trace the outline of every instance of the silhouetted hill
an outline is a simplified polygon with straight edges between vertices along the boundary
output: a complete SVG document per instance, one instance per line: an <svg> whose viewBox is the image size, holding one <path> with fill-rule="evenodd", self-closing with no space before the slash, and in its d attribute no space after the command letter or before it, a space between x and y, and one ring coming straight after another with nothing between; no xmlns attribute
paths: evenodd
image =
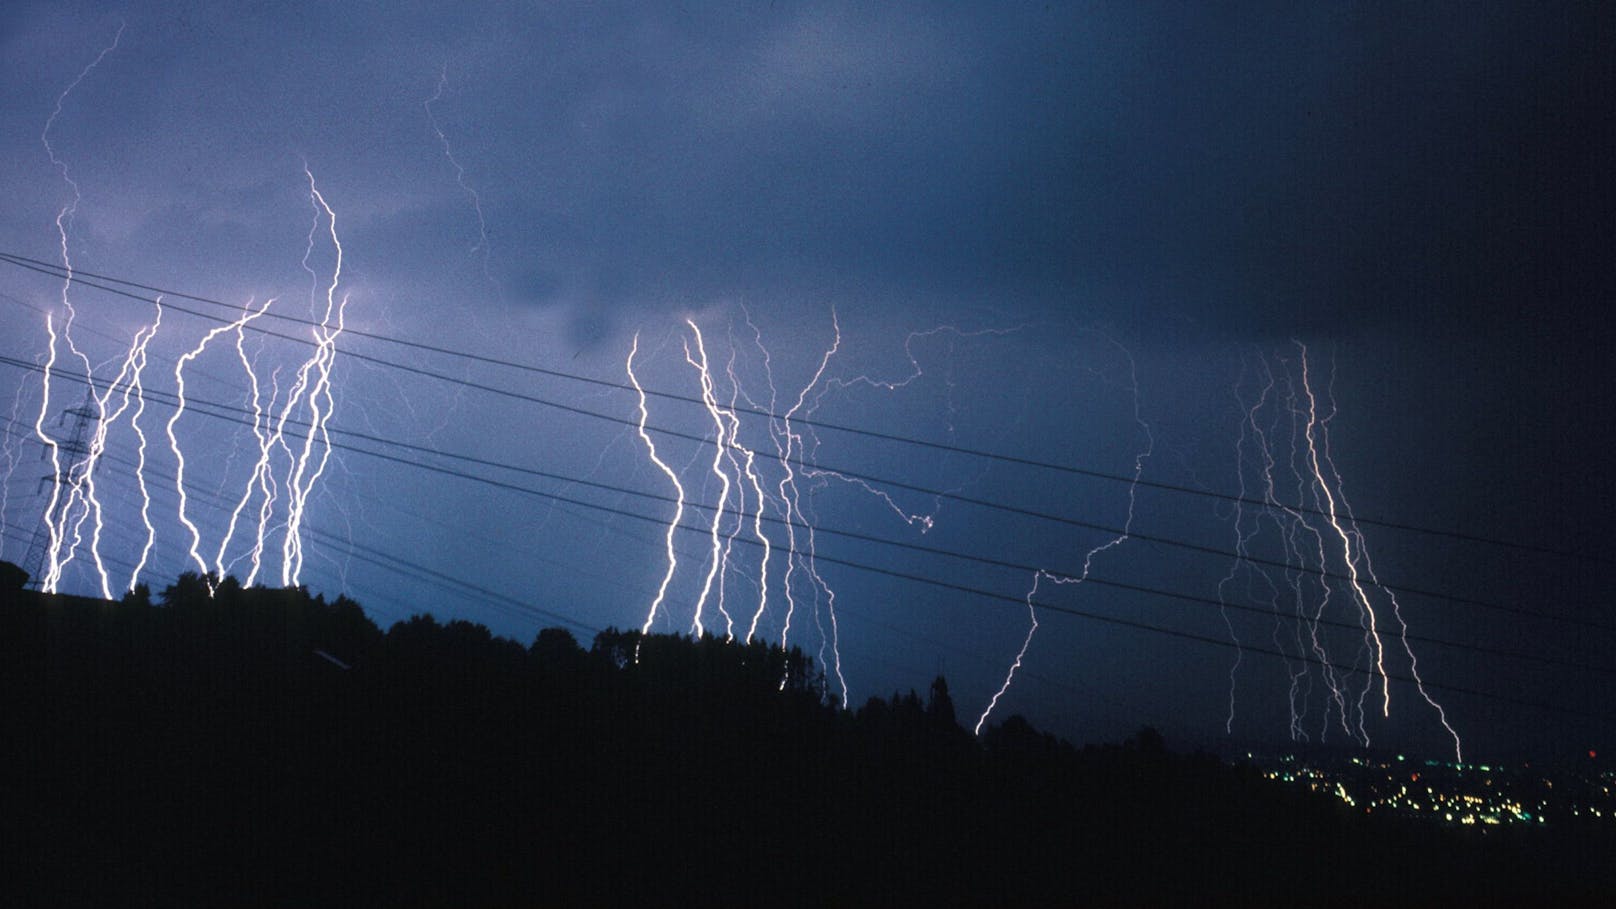
<svg viewBox="0 0 1616 909"><path fill-rule="evenodd" d="M1592 899L1612 886L1606 844L1566 844L1545 835L1469 837L1438 828L1366 819L1333 800L1272 785L1250 769L1173 753L1148 729L1121 745L1075 748L1013 716L975 740L956 724L945 680L846 712L825 701L822 674L799 650L608 630L583 647L564 629L544 629L528 648L469 623L417 616L382 633L353 601L223 583L211 598L202 579L187 575L152 602L137 593L118 603L0 590L0 770L10 846L2 888L21 903L256 905L542 905L613 902L724 904L1131 903L1456 903Z"/></svg>

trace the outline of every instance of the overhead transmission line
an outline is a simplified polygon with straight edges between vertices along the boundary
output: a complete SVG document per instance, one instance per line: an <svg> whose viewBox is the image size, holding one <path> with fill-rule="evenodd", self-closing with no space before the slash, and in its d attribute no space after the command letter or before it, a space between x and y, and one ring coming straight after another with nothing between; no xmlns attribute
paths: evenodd
<svg viewBox="0 0 1616 909"><path fill-rule="evenodd" d="M1354 580L1348 574L1256 556L1248 555L1221 548L1146 533L969 496L956 491L939 489L809 461L800 456L781 459L810 473L834 474L840 479L851 479L990 509L1114 535L1126 534L1131 538L1158 545L1179 548L1337 580ZM592 486L671 503L677 500L667 495L630 490L532 468L455 453L339 428L328 431L355 438L460 461L577 485ZM1616 632L1616 627L1403 584L1394 580L1385 582L1379 586L1412 595L1521 615L1534 616ZM648 429L701 444L708 444L707 437L647 424ZM251 416L245 408L196 399L197 404ZM41 372L37 364L0 356L0 362ZM639 427L637 421L605 415L598 415L629 427ZM782 518L764 517L769 522L783 523ZM300 421L290 420L291 425L308 426ZM110 338L106 333L96 332L100 336ZM364 357L350 352L344 355ZM166 393L152 391L158 397ZM762 411L743 411L751 413L767 413Z"/></svg>
<svg viewBox="0 0 1616 909"><path fill-rule="evenodd" d="M910 574L841 558L815 553L815 559L832 564L837 564L857 570L915 583L919 583L998 601L1023 605L1048 612L1053 612L1153 633L1249 652L1312 665L1333 666L1330 662L1308 654L1291 654L1250 644L1241 644L1210 636L1087 611L1034 600L1028 597L1017 597L924 576ZM406 465L459 477L468 480L541 497L582 507L606 512L654 524L659 527L667 527L667 521L627 510L557 495L495 480L460 471L420 463L352 446L336 446L337 447ZM1604 721L1612 718L1603 715L1519 698L1494 692L1437 682L1423 682L1415 678L1394 673L1386 673L1387 678L1410 684L1423 684L1427 687L1460 694L1494 700L1548 712L1564 713ZM1552 662L1584 670L1605 671L1596 667L1566 663L1529 654L1523 654L1415 635L1406 635L1407 638L1470 651L1543 662ZM1200 602L1225 608L1241 608L1236 606L1207 598L1109 581L1089 576L1084 582L1132 590L1149 595ZM465 382L454 377L434 374L376 358L368 357L350 351L347 355L390 366L497 393L519 397L524 397L509 391ZM980 562L984 558L943 550L939 550L871 537L870 541L906 548L916 549ZM1185 488L1180 491L1221 498L1248 502L1266 506L1270 504L1259 500L1247 499ZM1511 542L1477 537L1476 541L1527 549L1539 548ZM536 609L527 604L472 585L466 585L482 593L508 600L527 609ZM170 308L217 322L229 321L204 314L171 306ZM678 529L705 535L709 533L708 529L682 524L677 524ZM25 368L39 368L34 364L10 358L3 358L7 363ZM690 438L705 444L706 438L659 429L666 434ZM1582 554L1541 548L1540 550L1554 554L1583 558ZM262 333L304 343L302 339L267 331L258 330ZM806 554L784 546L774 547L782 552L800 556ZM815 527L817 531L838 535L851 535L834 529ZM1397 526L1364 518L1357 518L1358 523L1378 524L1382 526ZM1278 617L1279 613L1259 609L1255 607L1245 607L1267 616ZM1446 532L1410 526L1408 529L1442 535ZM646 495L635 490L617 487L616 491L632 495ZM961 453L990 457L997 457L991 454L975 452L967 449L960 449ZM898 436L893 439L924 445L935 445L921 440L905 440ZM1043 570L1006 563L1004 567L1012 567L1018 570ZM589 414L622 423L630 422L607 415ZM1035 463L1031 466L1047 466L1057 470L1068 470L1061 465L1045 465ZM1104 478L1130 482L1131 478L1109 475ZM541 400L537 402L570 410L579 410ZM198 412L224 419L233 419L221 415L209 414L207 410L199 409ZM841 429L845 428L827 424L812 424L831 429ZM112 288L100 288L127 296L134 296ZM765 411L746 411L759 415L774 416ZM750 545L758 545L742 536L737 538ZM1572 621L1547 614L1536 614L1544 617ZM1141 480L1138 485L1160 485ZM388 444L406 445L408 444L379 440ZM1071 468L1069 472L1084 473L1081 469ZM578 625L572 619L561 618L568 623ZM505 464L506 469L525 470ZM1326 512L1296 509L1318 514ZM217 305L230 306L226 304L203 300ZM1000 459L1016 461L1012 456ZM568 478L566 482L584 482ZM600 381L568 376L587 381ZM664 397L680 397L663 393ZM200 402L193 402L204 407L209 406ZM453 583L465 583L457 579L453 579ZM157 302L138 297L145 302ZM251 425L239 420L235 420L243 425ZM426 451L443 456L441 452ZM711 508L698 503L698 507ZM1320 624L1345 624L1323 622ZM859 432L853 429L846 429L852 432ZM1481 602L1475 605L1489 605ZM828 471L832 468L820 468ZM411 342L396 341L407 344Z"/></svg>
<svg viewBox="0 0 1616 909"><path fill-rule="evenodd" d="M1350 574L1239 553L1230 550L959 496L960 501L1138 540L1335 580L1356 580ZM328 433L435 457L671 504L681 501L676 497L494 460L442 450L347 429L326 427ZM1376 584L1382 589L1484 609L1560 622L1615 633L1616 626L1388 581ZM1028 565L837 528L814 525L817 532L914 551L1029 572L1044 570L1041 566ZM457 476L507 489L553 498L552 494L382 453L349 444L331 443L335 448L451 476ZM250 427L253 413L245 408L189 397L186 407L206 416ZM944 491L858 474L842 475L927 494L944 495ZM147 398L168 407L177 406L177 395L149 388ZM42 373L40 365L0 355L0 364ZM761 519L772 524L807 530L808 525L765 514ZM807 461L790 460L805 469L842 473ZM309 430L309 423L288 418L284 425ZM86 380L72 373L61 373L62 378L81 383ZM711 511L714 506L686 500L687 505ZM688 436L704 444L710 444L705 437ZM1052 572L1067 577L1077 577L1071 573ZM1106 582L1090 579L1105 587Z"/></svg>
<svg viewBox="0 0 1616 909"><path fill-rule="evenodd" d="M1292 654L1251 644L1244 645L1215 637L1031 599L1004 594L967 585L898 571L822 554L814 554L816 559L866 572L989 599L1166 636L1323 667L1335 667L1330 662L1308 654ZM1402 674L1387 672L1384 677L1397 681L1554 713L1560 713L1604 721L1616 718L1563 706L1533 701L1495 692L1444 683L1427 682ZM668 522L624 509L573 500L564 500L579 505L666 527ZM706 535L707 529L678 524L679 529ZM1463 649L1476 649L1470 645L1454 644L1450 645ZM780 546L779 551L803 554ZM465 473L465 479L484 480ZM538 495L549 496L533 490L523 490Z"/></svg>
<svg viewBox="0 0 1616 909"><path fill-rule="evenodd" d="M1193 594L1053 570L1044 567L879 537L839 528L814 525L815 532L946 558L950 558L1029 574L1041 572L1068 581L1082 580L1089 584L1141 594L1274 617L1284 616L1288 621L1303 621L1298 617L1245 604L1231 603ZM533 488L438 465L428 464L358 446L329 443L332 447L382 460L569 505L624 516L663 528L671 523L663 518ZM771 548L792 556L806 556L859 570L979 594L1022 604L1027 600L961 586L847 559L778 545ZM1551 657L1403 632L1402 638L1457 649L1596 672L1616 672L1612 670ZM675 498L596 481L579 480L537 471L544 477L672 504ZM228 412L228 407L192 400L186 406L199 414L242 425L252 425L227 413L212 412L215 406ZM1334 620L1316 619L1313 623L1362 633L1364 627ZM435 454L432 450L375 437L366 437L375 442ZM684 523L672 525L683 531L708 536L712 529ZM713 506L686 500L686 506L712 511ZM762 545L742 535L737 538L749 546ZM770 518L771 523L786 524L784 519ZM800 529L809 529L807 524L791 524ZM306 438L291 432L293 439ZM1 356L0 361L16 362ZM1060 607L1046 606L1058 612Z"/></svg>
<svg viewBox="0 0 1616 909"><path fill-rule="evenodd" d="M314 539L343 550L353 559L428 585L461 598L493 607L506 614L554 620L595 635L605 630L450 574L432 569L420 562L365 545L305 523L304 530ZM927 645L961 654L975 661L1002 669L1002 663L979 652L917 634L914 630L882 621L860 610L843 606L842 614ZM1106 694L1025 669L1018 675L1074 694L1080 691L1103 700L1115 711L1122 708ZM225 498L193 478L185 482L189 495L225 511L233 507ZM125 469L122 474L133 479L139 465L119 455L102 456ZM662 540L646 540L603 521L599 526L646 544L661 548ZM404 607L407 611L420 611L419 605L405 604L386 594L358 592L357 597L378 597ZM32 531L8 521L3 526L11 529L13 538L23 542L32 537ZM129 571L135 567L123 559L103 555L103 561ZM140 535L144 530L114 517L107 522ZM154 489L165 497L177 496L169 485L155 485ZM681 549L678 554L694 559L705 558L707 553ZM0 424L0 432L18 437L11 422ZM651 595L652 588L634 592L624 581L613 582L626 591ZM417 516L451 530L441 519ZM577 565L555 562L560 567L576 571ZM490 604L471 595L476 593L495 601ZM159 478L172 481L174 476L161 472ZM181 554L177 560L184 564L187 557ZM877 656L876 661L895 665ZM507 543L501 544L504 549L514 549Z"/></svg>
<svg viewBox="0 0 1616 909"><path fill-rule="evenodd" d="M1267 507L1272 505L1264 500L1185 485L1134 477L1054 462L923 439L811 418L792 418L801 425L973 457L1206 498ZM96 282L101 281L241 312L249 311L243 306L93 272L66 269L50 262L1 251L0 260L24 269L154 305L158 300ZM352 328L343 333L437 354L616 390L633 391L632 385ZM1355 516L1356 523L1605 564L1612 560L1589 553L1368 516ZM639 425L635 421L365 354L346 349L344 356L430 378L623 425ZM645 395L706 406L699 397L645 388ZM258 333L312 346L315 341L250 324L247 328ZM165 303L169 309L227 325L234 320ZM319 326L314 320L278 313L265 313L271 318L307 326ZM737 407L732 410L778 421L782 416L759 408ZM1332 512L1300 504L1285 506L1303 514L1334 516ZM668 436L691 439L696 436L647 424L646 428Z"/></svg>

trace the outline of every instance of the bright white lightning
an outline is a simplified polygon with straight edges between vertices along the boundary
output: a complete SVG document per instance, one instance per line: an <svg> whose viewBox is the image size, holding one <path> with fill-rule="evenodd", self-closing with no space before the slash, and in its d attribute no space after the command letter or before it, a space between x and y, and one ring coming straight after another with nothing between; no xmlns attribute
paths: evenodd
<svg viewBox="0 0 1616 909"><path fill-rule="evenodd" d="M834 592L818 573L815 557L816 546L814 528L803 512L795 475L791 465L794 455L800 457L804 449L801 436L793 432L791 419L803 408L809 394L819 384L830 361L840 349L841 335L836 312L832 309L833 342L823 355L817 368L807 384L800 391L796 401L782 417L783 450L777 444L784 473L778 489L785 506L789 550L797 556L787 560L784 585L788 604L787 613L781 635L781 647L787 646L791 621L795 606L791 583L794 565L801 561L814 586L816 603L819 591L826 593L832 626L832 647L834 658L834 669L841 687L842 703L846 705L848 690L841 669L839 646L839 630L834 605ZM800 523L808 530L808 544L805 554L798 551L794 524ZM788 679L781 679L783 688Z"/></svg>
<svg viewBox="0 0 1616 909"><path fill-rule="evenodd" d="M722 545L720 531L731 488L728 473L723 469L724 455L732 442L727 435L724 415L717 404L704 341L699 328L693 320L687 318L686 323L693 333L699 358L692 358L688 344L684 345L685 361L699 371L702 399L714 423L716 433L711 471L720 479L721 491L711 524L711 562L695 608L693 631L699 638L704 632L702 618L705 605L722 564ZM733 638L733 624L721 601L719 607L728 627L727 635Z"/></svg>
<svg viewBox="0 0 1616 909"><path fill-rule="evenodd" d="M73 272L69 249L69 226L75 217L82 198L79 186L72 178L65 162L57 157L49 139L49 133L56 120L61 114L67 97L102 61L110 53L117 48L127 23L121 23L112 43L101 51L58 96L55 105L42 130L40 138L51 164L58 170L62 179L72 190L73 199L58 212L55 222L58 231L61 256L65 273L62 291L62 302L70 308L68 296L73 277Z"/></svg>
<svg viewBox="0 0 1616 909"><path fill-rule="evenodd" d="M266 430L258 439L260 452L251 477L257 480L260 502L254 545L248 555L250 567L245 586L252 587L261 569L269 523L273 515L279 485L273 476L272 461L275 449L283 444L284 427L290 408L283 409L273 431ZM271 389L268 411L273 413L279 397L279 367L270 375ZM261 390L254 373L252 392L256 410Z"/></svg>
<svg viewBox="0 0 1616 909"><path fill-rule="evenodd" d="M1027 635L1011 666L1003 683L993 695L973 728L973 735L980 735L983 726L995 708L999 700L1008 690L1017 672L1020 668L1039 625L1037 618L1034 598L1038 592L1040 581L1046 577L1052 580L1057 580L1057 576L1042 570L1035 573L1033 584L1026 597L1030 623Z"/></svg>
<svg viewBox="0 0 1616 909"><path fill-rule="evenodd" d="M304 556L302 530L309 496L325 472L331 453L328 426L334 408L331 375L335 352L335 342L345 328L345 311L348 300L345 296L337 308L337 324L334 330L327 325L320 326L321 346L316 363L317 379L309 395L311 426L304 440L305 444L296 469L288 485L290 491L283 565L283 586L299 586ZM311 471L309 463L316 437L320 445L319 457Z"/></svg>
<svg viewBox="0 0 1616 909"><path fill-rule="evenodd" d="M245 327L263 315L274 301L269 297L255 313L250 302L246 308L249 315L235 324L235 347L244 372L249 382L249 398L253 411L252 430L261 454L267 449L267 435L259 385L256 374L245 350ZM240 516L252 497L255 486L261 485L260 469L264 463L261 457L246 485L244 493L232 510L215 556L215 575L220 578L226 577L225 554L235 534ZM255 580L258 567L255 563L245 585L251 587Z"/></svg>
<svg viewBox="0 0 1616 909"><path fill-rule="evenodd" d="M753 486L758 507L754 514L754 533L762 543L762 554L760 566L760 595L758 607L753 616L745 640L749 644L756 635L758 625L767 610L768 568L771 551L770 541L762 530L762 515L765 504L765 498L758 475L753 470L754 463L753 452L747 449L747 468L749 480ZM772 367L769 353L762 343L761 332L751 318L750 313L743 304L742 310L748 325L752 330L755 344L763 356L764 373L770 389L770 397L766 412L773 414L778 397L772 374ZM771 418L769 428L769 436L774 442L778 455L780 450L778 441L775 437ZM730 377L732 386L739 394L740 389L731 365ZM788 535L791 531L788 511L786 515ZM748 398L748 402L756 409L757 403ZM790 597L788 584L786 588L786 596Z"/></svg>
<svg viewBox="0 0 1616 909"><path fill-rule="evenodd" d="M1299 668L1290 670L1288 656L1290 728L1292 740L1311 741L1303 725L1311 683L1306 661L1310 652L1328 693L1319 733L1320 741L1327 741L1330 722L1329 704L1333 701L1343 732L1361 744L1368 746L1370 739L1361 711L1355 728L1348 703L1349 692L1338 677L1336 669L1318 631L1334 593L1325 571L1329 559L1324 534L1297 508L1279 499L1274 471L1278 465L1270 435L1257 418L1263 407L1272 407L1275 430L1283 422L1289 429L1289 455L1284 465L1295 482L1294 497L1299 504L1308 501L1310 489L1315 505L1323 505L1309 471L1303 468L1305 414L1297 405L1294 383L1288 374L1284 376L1285 390L1282 401L1276 377L1266 358L1257 358L1266 379L1257 403L1247 411L1244 418L1260 457L1264 510L1281 541L1286 563L1297 567L1285 570L1294 604L1296 648L1303 661ZM1317 609L1308 610L1304 576L1315 575L1319 593ZM1304 550L1303 536L1312 537L1312 554ZM1268 600L1277 613L1277 591ZM1282 654L1285 650L1275 634L1275 646ZM1267 578L1267 573L1250 566L1260 576ZM1306 568L1311 559L1317 570Z"/></svg>
<svg viewBox="0 0 1616 909"><path fill-rule="evenodd" d="M1358 557L1354 555L1351 539L1339 520L1336 500L1323 476L1316 437L1317 417L1317 402L1310 382L1307 349L1300 341L1294 341L1300 351L1302 388L1308 402L1308 415L1305 434L1313 476L1327 502L1326 518L1342 542L1343 558L1348 572L1349 582L1368 621L1368 633L1374 642L1376 668L1381 678L1383 693L1383 716L1389 716L1389 682L1384 666L1384 647L1378 632L1376 614L1358 575Z"/></svg>
<svg viewBox="0 0 1616 909"><path fill-rule="evenodd" d="M46 313L46 327L49 340L48 355L43 370L43 386L40 410L34 425L35 433L48 450L52 467L51 478L51 493L43 516L49 537L47 552L49 564L45 575L41 580L40 589L46 593L55 593L55 579L59 574L57 562L61 541L61 528L54 517L60 499L62 470L59 445L45 430L44 425L49 409L52 369L57 358L56 335L53 315Z"/></svg>
<svg viewBox="0 0 1616 909"><path fill-rule="evenodd" d="M184 367L203 353L210 342L219 335L234 330L237 324L232 323L209 330L195 347L177 359L174 371L176 386L176 408L165 427L171 450L176 459L175 487L178 495L178 515L180 523L187 529L191 537L188 553L208 586L211 594L217 581L210 574L209 567L199 551L202 544L200 531L188 516L188 500L184 480L186 461L175 431L176 426L186 409L186 394L184 376ZM250 317L250 313L244 313L240 321L244 322Z"/></svg>
<svg viewBox="0 0 1616 909"><path fill-rule="evenodd" d="M321 324L312 330L316 348L314 356L300 369L292 400L296 398L298 388L309 387L310 426L288 483L288 516L283 548L282 585L287 587L299 586L304 555L301 531L309 495L325 470L331 451L327 427L334 405L331 387L331 372L336 350L335 345L345 326L346 295L338 304L335 295L341 279L343 251L337 232L335 214L317 188L312 172L305 166L315 218L303 264L313 277L314 271L307 265L322 211L336 256L334 269L325 293L325 309ZM311 472L309 465L317 438L322 445L319 460ZM334 312L338 323L334 330L330 325ZM315 376L312 386L307 384L311 369Z"/></svg>
<svg viewBox="0 0 1616 909"><path fill-rule="evenodd" d="M93 468L95 459L87 448L83 453L84 458L70 465L64 479L69 485L66 502L59 520L63 521L63 532L60 537L66 552L52 553L53 570L48 580L51 589L56 589L60 582L62 571L74 560L83 541L83 526L95 509ZM64 308L68 311L62 327L62 338L70 353L79 359L83 366L86 386L85 411L95 404L94 418L99 425L104 417L104 399L96 391L93 367L87 355L75 345L71 331L77 313L67 300L64 286ZM71 542L66 542L68 520L71 520ZM83 420L91 418L86 412L74 414Z"/></svg>
<svg viewBox="0 0 1616 909"><path fill-rule="evenodd" d="M627 375L638 395L639 422L637 431L647 448L650 459L668 478L674 487L677 496L675 513L666 533L666 550L668 558L668 567L649 610L642 631L642 636L649 633L664 599L677 567L677 560L674 544L675 532L682 519L685 500L685 493L676 473L658 456L654 443L646 428L649 417L645 392L639 382L633 368L634 359L638 351L638 332L634 336L626 364Z"/></svg>
<svg viewBox="0 0 1616 909"><path fill-rule="evenodd" d="M1407 638L1407 625L1401 613L1401 607L1393 591L1380 583L1373 567L1372 561L1341 479L1330 451L1329 424L1335 415L1333 388L1329 393L1331 398L1331 413L1320 424L1324 462L1329 465L1353 537L1359 541L1359 552L1363 560L1365 571L1373 585L1385 593L1393 607L1393 614L1400 628L1399 636L1410 662L1410 672L1420 696L1437 712L1440 723L1455 743L1455 763L1462 763L1462 742L1459 735L1449 722L1445 710L1428 692L1419 673L1417 659ZM1304 370L1306 365L1304 348Z"/></svg>
<svg viewBox="0 0 1616 909"><path fill-rule="evenodd" d="M1031 619L1031 627L999 690L992 697L975 725L973 732L978 735L1002 695L1007 691L1024 659L1038 626L1033 600L1041 581L1046 579L1058 585L1080 585L1089 578L1094 560L1098 555L1120 545L1129 538L1136 511L1137 490L1145 463L1154 453L1154 435L1148 423L1141 416L1136 363L1131 353L1114 339L1100 335L1126 358L1129 370L1129 387L1133 401L1133 419L1145 437L1146 447L1135 456L1133 473L1129 487L1126 519L1121 533L1086 552L1081 574L1075 577L1054 574L1041 569L1035 573L1033 584L1026 597Z"/></svg>
<svg viewBox="0 0 1616 909"><path fill-rule="evenodd" d="M67 97L118 46L127 23L121 23L113 41L96 56L60 94L41 131L40 140L52 165L57 169L63 181L72 191L72 199L59 210L55 219L64 274L60 299L68 314L61 334L70 351L83 361L90 392L94 390L93 371L87 357L73 345L70 328L75 314L69 298L74 274L69 247L69 228L76 215L82 196L79 186L72 178L65 161L57 157L49 137L52 126L61 114ZM62 569L72 558L79 541L78 532L83 522L83 517L74 525L75 541L64 559L62 549L66 536L66 520L78 495L79 473L65 478L61 471L59 447L44 434L41 420L36 425L36 431L50 448L53 465L51 507L44 512L50 539L47 572L41 584L41 591L56 592ZM59 497L59 485L65 480L74 485L59 517L54 513ZM55 332L51 327L52 363L55 357ZM48 375L42 408L48 405Z"/></svg>
<svg viewBox="0 0 1616 909"><path fill-rule="evenodd" d="M744 529L746 522L747 497L741 458L736 457L736 451L746 452L736 442L740 429L738 417L735 411L739 397L739 390L733 385L735 354L732 337L730 355L726 368L732 382L729 406L723 413L729 442L722 450L729 471L736 475L735 488L736 498L734 526L725 536L718 574L718 608L726 623L726 641L734 641L734 620L727 607L727 583L730 570L729 564L735 540Z"/></svg>
<svg viewBox="0 0 1616 909"><path fill-rule="evenodd" d="M144 413L145 403L142 376L146 360L145 345L141 349L139 368L135 372L130 385L130 390L136 398L136 410L130 422L138 440L136 472L137 486L141 495L141 518L146 531L146 539L131 575L128 589L133 591L137 585L140 573L145 567L155 543L156 531L150 517L151 496L145 478L147 438L140 426L140 419ZM156 317L151 327L147 342L155 335L161 326L162 314L161 296L154 303L156 307Z"/></svg>
<svg viewBox="0 0 1616 909"><path fill-rule="evenodd" d="M1312 538L1314 555L1320 568L1318 580L1322 594L1309 623L1311 647L1320 664L1325 683L1336 706L1340 724L1346 733L1366 746L1371 742L1361 712L1355 730L1350 719L1346 685L1339 677L1319 636L1319 628L1326 610L1335 594L1324 571L1329 562L1324 532L1299 511L1286 507L1286 511ZM1296 479L1297 503L1306 503L1308 490L1313 489L1312 497L1315 507L1323 504L1305 466L1307 445L1302 433L1306 424L1304 411L1300 410L1293 385L1288 395L1287 408L1291 415L1291 450L1289 468ZM1325 740L1329 724L1326 716L1320 730L1320 741Z"/></svg>
<svg viewBox="0 0 1616 909"><path fill-rule="evenodd" d="M157 324L138 331L118 373L95 402L98 415L97 427L82 466L84 494L88 512L94 515L94 527L89 551L100 583L102 599L112 599L110 579L100 552L100 544L104 526L104 509L96 494L95 469L106 449L107 437L111 428L130 407L133 391L137 387L146 362L146 348L157 329ZM122 387L121 401L114 411L108 412L108 401ZM137 416L144 407L137 409Z"/></svg>
<svg viewBox="0 0 1616 909"><path fill-rule="evenodd" d="M771 543L762 527L763 512L766 502L760 479L756 470L754 450L739 445L737 441L740 427L737 412L737 403L741 390L734 370L735 354L732 338L731 355L726 367L732 390L729 412L731 449L742 453L742 473L752 487L755 505L753 513L753 532L760 545L761 551L759 579L759 603L746 636L746 642L750 643L756 631L757 623L767 608L768 584L768 569L771 552ZM742 485L740 509L737 531L744 519L745 507L745 493Z"/></svg>

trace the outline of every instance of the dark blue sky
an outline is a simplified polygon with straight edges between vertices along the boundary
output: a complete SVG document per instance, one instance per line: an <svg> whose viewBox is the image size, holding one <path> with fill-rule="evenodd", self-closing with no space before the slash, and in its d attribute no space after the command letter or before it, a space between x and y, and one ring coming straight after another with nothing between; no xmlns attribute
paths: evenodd
<svg viewBox="0 0 1616 909"><path fill-rule="evenodd" d="M1263 369L1295 378L1304 342L1319 392L1334 387L1331 453L1358 512L1401 523L1599 554L1608 538L1612 239L1612 13L1596 4L1081 5L765 4L467 6L454 12L387 5L50 4L13 4L0 31L6 93L0 251L61 263L56 215L79 194L66 240L74 267L238 305L275 297L272 313L318 315L335 252L323 233L311 249L308 171L336 215L350 328L621 383L634 334L646 387L699 398L700 386L681 349L695 320L720 374L731 355L744 393L769 406L760 332L784 412L813 374L839 321L842 345L807 402L827 422L1127 476L1143 451L1146 481L1232 494L1255 476L1236 467L1243 407L1256 403ZM546 620L379 568L373 550L597 626L639 626L667 568L658 526L339 450L310 500L306 585L359 598L384 623L419 608L480 621L526 642ZM1412 633L1470 647L1413 643L1426 681L1568 707L1598 720L1433 689L1456 729L1481 753L1558 753L1611 741L1612 675L1498 656L1498 649L1609 668L1609 565L1365 525L1360 544L1388 582L1518 608L1514 613L1410 595L1401 599ZM638 415L634 394L345 336L334 369L335 429L661 496L672 490L632 428L359 359L375 357L629 421ZM895 486L820 478L802 485L805 518L815 526L1075 573L1106 533L1027 516L1029 510L1114 527L1128 518L1128 485L822 429L816 463L1022 509L996 511ZM1049 612L1001 706L1078 740L1121 736L1146 721L1191 744L1286 741L1289 681L1281 660L1251 654L1236 673L1236 717L1228 722L1230 648ZM1010 603L825 562L853 702L948 673L963 714L986 705L1026 636L1028 573L820 533L821 554L999 594ZM0 404L21 423L7 439L4 558L20 561L40 512L39 373L0 368ZM1215 599L1232 559L1132 539L1095 556L1094 577ZM1052 604L1226 641L1230 631L1215 606L1088 586L1048 593ZM1236 546L1236 518L1228 501L1141 487L1133 529L1218 550ZM46 352L45 312L63 315L61 282L7 265L0 299L1 355L33 363ZM251 471L250 428L189 414L176 427L201 488L238 498ZM76 287L77 338L104 383L152 306ZM160 405L149 418L158 538L148 578L161 585L189 563ZM1441 752L1449 738L1413 688L1392 683L1393 712L1366 725L1376 743ZM132 564L144 538L135 482L108 462L105 554ZM665 519L669 503L439 458L453 469ZM193 395L243 407L248 381L226 336L187 372ZM706 573L707 537L686 532L660 631L687 628ZM171 310L152 345L151 384L172 392L174 363L211 325ZM710 445L664 436L658 448L698 498L717 500ZM283 389L308 350L277 339L253 341L259 379ZM651 399L652 424L709 437L714 425L699 404ZM758 552L736 543L727 594L757 601ZM831 620L827 602L798 614L792 639L816 652ZM744 416L740 442L770 458L775 440L761 418ZM191 513L215 549L230 512L202 502ZM1235 636L1272 641L1271 619L1236 612ZM108 457L135 457L127 421L109 434ZM96 588L82 557L63 575L64 590ZM1284 559L1278 538L1257 537L1258 556ZM428 455L342 437L411 460ZM80 402L59 387L47 413ZM928 533L900 517L936 512Z"/></svg>

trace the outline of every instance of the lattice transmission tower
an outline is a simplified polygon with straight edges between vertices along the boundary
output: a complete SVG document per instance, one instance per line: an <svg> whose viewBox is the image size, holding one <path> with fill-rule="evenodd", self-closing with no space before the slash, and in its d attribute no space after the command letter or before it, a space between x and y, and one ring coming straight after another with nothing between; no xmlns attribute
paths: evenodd
<svg viewBox="0 0 1616 909"><path fill-rule="evenodd" d="M57 442L58 451L68 459L67 466L55 473L43 475L38 488L42 492L47 482L70 489L77 488L85 482L89 468L87 439L91 425L99 421L99 413L92 405L93 393L87 390L84 404L63 410L57 422L60 427L69 417L73 418L72 430L67 437ZM52 546L52 527L64 528L71 499L71 495L56 495L55 499L57 514L50 514L51 498L46 498L41 518L21 566L29 575L28 586L38 590L44 580L41 574L46 553Z"/></svg>

